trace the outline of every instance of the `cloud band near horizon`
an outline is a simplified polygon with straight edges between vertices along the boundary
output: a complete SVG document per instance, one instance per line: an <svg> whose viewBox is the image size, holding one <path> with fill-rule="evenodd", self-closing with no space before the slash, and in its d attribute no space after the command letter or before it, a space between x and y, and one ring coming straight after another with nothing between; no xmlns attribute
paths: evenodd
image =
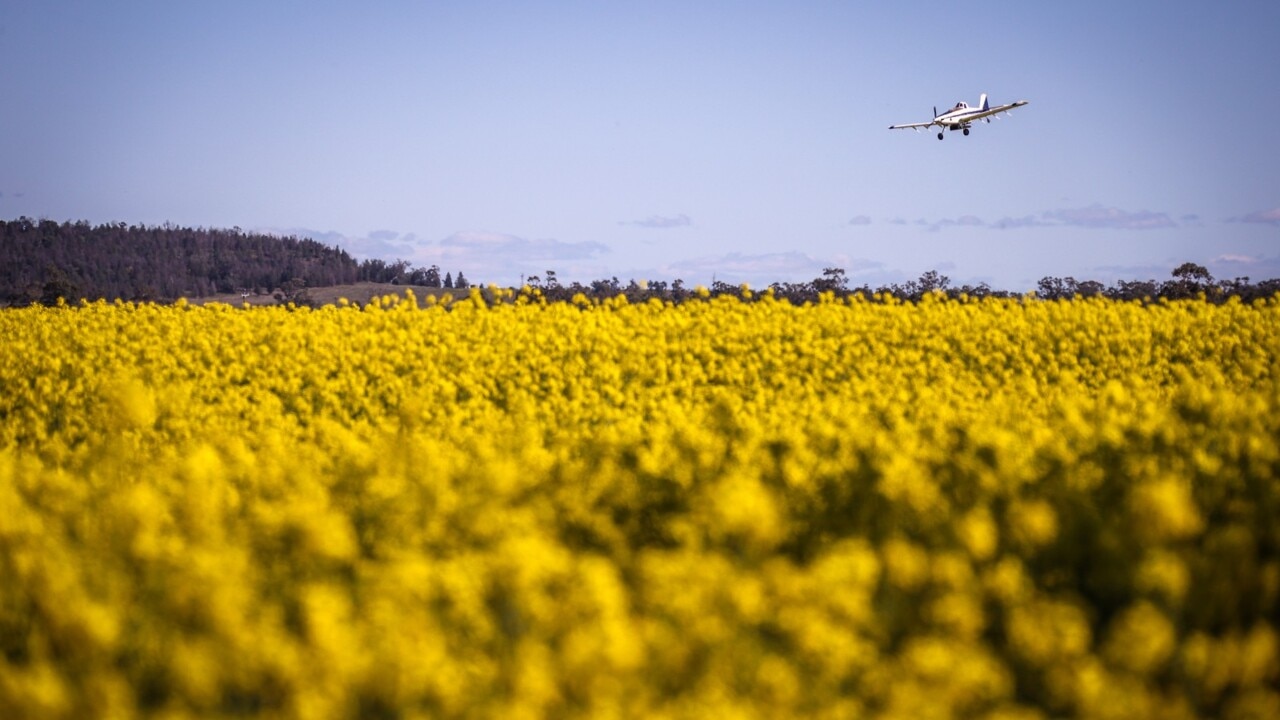
<svg viewBox="0 0 1280 720"><path fill-rule="evenodd" d="M687 214L680 214L675 216L664 216L654 215L642 220L630 221L620 221L618 225L643 228L648 229L666 229L692 226L692 220Z"/></svg>

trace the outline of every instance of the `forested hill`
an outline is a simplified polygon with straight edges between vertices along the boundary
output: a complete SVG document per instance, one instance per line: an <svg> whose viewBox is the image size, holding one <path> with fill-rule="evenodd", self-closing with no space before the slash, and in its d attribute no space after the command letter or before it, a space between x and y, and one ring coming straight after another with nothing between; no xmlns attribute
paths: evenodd
<svg viewBox="0 0 1280 720"><path fill-rule="evenodd" d="M93 225L86 223L23 219L0 221L0 304L22 305L58 299L87 299L167 300L241 291L264 292L287 286L320 287L368 280L385 283L405 273L407 262L357 261L341 249L310 240L223 229L129 225L124 223Z"/></svg>

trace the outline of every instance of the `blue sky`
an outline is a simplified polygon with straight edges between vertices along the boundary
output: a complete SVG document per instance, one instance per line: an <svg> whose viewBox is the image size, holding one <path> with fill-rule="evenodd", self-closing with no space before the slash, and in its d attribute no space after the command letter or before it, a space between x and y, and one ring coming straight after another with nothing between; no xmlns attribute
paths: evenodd
<svg viewBox="0 0 1280 720"><path fill-rule="evenodd" d="M561 280L682 278L686 283L804 281L836 265L856 284L902 282L933 268L960 282L1027 291L1044 275L1100 280L1164 278L1184 260L1206 265L1216 277L1280 278L1280 43L1280 2L1264 1L864 3L816 2L214 2L7 0L0 23L0 217L230 227L311 236L362 257L398 258L502 285L554 269ZM1026 98L1031 104L966 136L887 130L889 124L928 120L933 108L975 101L985 91L996 104Z"/></svg>

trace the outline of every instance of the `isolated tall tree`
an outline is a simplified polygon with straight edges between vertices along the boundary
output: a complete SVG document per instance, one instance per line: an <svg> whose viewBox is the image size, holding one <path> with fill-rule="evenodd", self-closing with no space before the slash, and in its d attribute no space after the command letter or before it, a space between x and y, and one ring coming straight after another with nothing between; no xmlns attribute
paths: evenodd
<svg viewBox="0 0 1280 720"><path fill-rule="evenodd" d="M938 290L945 290L950 284L950 278L944 275L939 274L936 270L929 270L921 275L918 281L919 287L922 294Z"/></svg>
<svg viewBox="0 0 1280 720"><path fill-rule="evenodd" d="M1070 299L1077 291L1079 283L1072 277L1062 278L1045 276L1038 283L1038 296L1045 300Z"/></svg>
<svg viewBox="0 0 1280 720"><path fill-rule="evenodd" d="M1212 282L1212 277L1208 269L1203 266L1190 262L1185 262L1172 271L1172 276L1177 279L1207 284Z"/></svg>
<svg viewBox="0 0 1280 720"><path fill-rule="evenodd" d="M1208 290L1212 283L1213 279L1208 269L1203 266L1190 262L1186 262L1173 270L1171 274L1174 280L1166 284L1162 289L1162 294L1175 298L1184 297L1191 297Z"/></svg>
<svg viewBox="0 0 1280 720"><path fill-rule="evenodd" d="M846 289L847 285L847 277L844 269L836 267L828 267L823 269L823 276L821 280L817 280L814 284L821 290L830 290L841 291Z"/></svg>

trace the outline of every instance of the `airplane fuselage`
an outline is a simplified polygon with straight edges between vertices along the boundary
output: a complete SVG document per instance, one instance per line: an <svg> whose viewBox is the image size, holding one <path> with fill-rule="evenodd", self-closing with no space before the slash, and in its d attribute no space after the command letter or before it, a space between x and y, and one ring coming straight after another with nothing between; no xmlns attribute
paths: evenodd
<svg viewBox="0 0 1280 720"><path fill-rule="evenodd" d="M985 93L980 96L978 107L970 107L964 102L959 102L951 109L940 114L935 111L932 121L889 126L892 129L920 129L935 126L939 127L938 138L943 139L943 130L959 131L968 136L972 122L980 120L990 122L990 118L1028 104L1024 99L1004 105L990 106Z"/></svg>
<svg viewBox="0 0 1280 720"><path fill-rule="evenodd" d="M935 123L951 130L958 130L968 126L973 116L982 115L985 111L981 108L970 108L964 103L959 103L956 108L935 117Z"/></svg>

